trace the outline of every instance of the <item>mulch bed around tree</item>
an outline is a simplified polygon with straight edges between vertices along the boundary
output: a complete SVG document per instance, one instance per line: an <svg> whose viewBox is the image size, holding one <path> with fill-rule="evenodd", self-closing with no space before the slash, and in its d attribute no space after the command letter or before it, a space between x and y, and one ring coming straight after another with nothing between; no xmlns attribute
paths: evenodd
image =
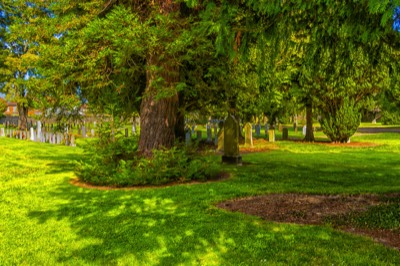
<svg viewBox="0 0 400 266"><path fill-rule="evenodd" d="M327 219L356 212L361 212L366 211L368 207L375 206L382 203L379 196L373 195L343 196L345 195L316 195L294 194L271 194L267 195L240 199L232 200L220 203L216 206L230 211L239 212L257 216L270 221L308 225L322 225L326 223ZM348 232L372 237L374 240L395 248L400 250L400 230L392 230L370 229L358 228L351 226L340 226L338 229ZM400 194L392 194L393 197L400 197Z"/></svg>

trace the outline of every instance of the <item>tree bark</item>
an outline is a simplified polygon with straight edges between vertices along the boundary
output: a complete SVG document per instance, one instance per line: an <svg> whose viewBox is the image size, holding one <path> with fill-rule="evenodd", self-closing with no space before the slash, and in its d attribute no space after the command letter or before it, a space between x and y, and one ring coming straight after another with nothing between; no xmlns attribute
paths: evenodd
<svg viewBox="0 0 400 266"><path fill-rule="evenodd" d="M312 142L316 139L314 139L313 120L312 118L313 114L312 109L312 104L307 104L306 107L306 134L304 140L304 141L308 142Z"/></svg>
<svg viewBox="0 0 400 266"><path fill-rule="evenodd" d="M177 93L169 97L157 98L157 92L159 88L174 90L173 87L178 80L179 82L178 67L169 65L168 62L160 62L158 59L158 55L150 55L147 60L147 83L145 92L140 109L140 124L141 128L139 144L139 151L144 157L151 157L153 149L170 148L174 145L175 139L175 128L177 121L179 99ZM162 84L156 84L156 81L159 77L163 78ZM162 70L155 70L154 66L157 66L157 68Z"/></svg>
<svg viewBox="0 0 400 266"><path fill-rule="evenodd" d="M146 88L142 100L140 110L140 123L141 129L138 149L142 156L151 157L153 149L170 148L175 144L175 132L178 115L179 98L175 88L176 85L179 80L179 68L165 50L165 45L161 45L153 50L149 51L146 61L147 68L146 73ZM157 11L162 15L168 16L171 13L178 11L180 4L170 0L157 0L151 2L151 6L158 9ZM166 42L171 41L167 39Z"/></svg>
<svg viewBox="0 0 400 266"><path fill-rule="evenodd" d="M17 107L19 116L18 121L18 126L19 130L25 130L27 129L28 113L28 108L22 105L19 105L18 103Z"/></svg>

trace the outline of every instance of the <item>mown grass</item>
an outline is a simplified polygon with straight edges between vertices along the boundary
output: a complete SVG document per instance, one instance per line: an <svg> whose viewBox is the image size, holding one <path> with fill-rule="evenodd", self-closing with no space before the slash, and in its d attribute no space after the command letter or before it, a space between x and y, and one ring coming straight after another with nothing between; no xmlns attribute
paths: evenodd
<svg viewBox="0 0 400 266"><path fill-rule="evenodd" d="M223 170L232 172L232 178L221 182L132 190L117 190L105 191L71 186L69 180L74 177L72 161L81 159L83 154L79 147L74 148L0 138L0 265L52 265L56 264L77 265L284 265L292 264L315 265L339 264L346 265L400 265L400 255L399 251L374 243L371 239L337 231L327 226L307 226L274 223L239 213L232 213L215 208L215 203L232 198L261 194L294 192L320 194L347 194L400 192L400 182L398 158L400 151L399 134L358 135L351 140L373 142L381 145L376 147L355 148L288 142L277 142L278 148L265 153L243 154L244 166L221 166Z"/></svg>

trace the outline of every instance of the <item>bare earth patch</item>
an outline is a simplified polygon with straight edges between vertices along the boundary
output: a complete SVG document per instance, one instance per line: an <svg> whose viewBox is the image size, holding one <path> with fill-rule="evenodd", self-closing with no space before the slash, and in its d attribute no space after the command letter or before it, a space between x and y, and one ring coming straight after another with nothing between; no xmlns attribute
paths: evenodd
<svg viewBox="0 0 400 266"><path fill-rule="evenodd" d="M278 222L302 224L307 225L323 225L329 218L352 213L366 211L368 207L375 206L382 203L379 196L373 195L346 196L340 195L316 195L294 194L271 194L267 195L233 200L220 203L218 207L231 211L240 212L261 217L266 220ZM369 236L377 241L400 250L400 231L373 229L367 229L344 226L337 229L349 232ZM398 194L392 196L400 197Z"/></svg>

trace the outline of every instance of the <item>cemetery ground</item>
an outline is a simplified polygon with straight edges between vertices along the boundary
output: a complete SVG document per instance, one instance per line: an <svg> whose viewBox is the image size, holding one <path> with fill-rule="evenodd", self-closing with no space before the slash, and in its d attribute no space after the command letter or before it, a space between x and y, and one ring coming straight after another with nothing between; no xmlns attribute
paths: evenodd
<svg viewBox="0 0 400 266"><path fill-rule="evenodd" d="M371 230L377 232L389 231L400 236L400 177L399 173L400 137L395 133L377 134L357 134L352 140L352 145L334 145L323 143L308 144L296 141L279 141L273 144L256 141L255 146L260 145L259 153L247 151L243 155L243 166L221 165L221 171L230 172L230 178L216 182L176 185L156 188L116 189L101 190L75 186L70 183L74 178L74 162L81 159L83 154L78 141L78 147L69 147L0 138L0 265L52 265L56 264L77 265L276 265L298 264L315 265L337 264L352 265L400 265L399 246L389 241L384 244L375 238L354 233ZM351 211L323 214L323 206L333 208L337 204L342 211L348 205ZM336 203L328 205L305 207L325 199ZM244 207L251 215L242 213ZM221 157L216 155L214 159L220 161ZM355 201L359 206L351 205Z"/></svg>

